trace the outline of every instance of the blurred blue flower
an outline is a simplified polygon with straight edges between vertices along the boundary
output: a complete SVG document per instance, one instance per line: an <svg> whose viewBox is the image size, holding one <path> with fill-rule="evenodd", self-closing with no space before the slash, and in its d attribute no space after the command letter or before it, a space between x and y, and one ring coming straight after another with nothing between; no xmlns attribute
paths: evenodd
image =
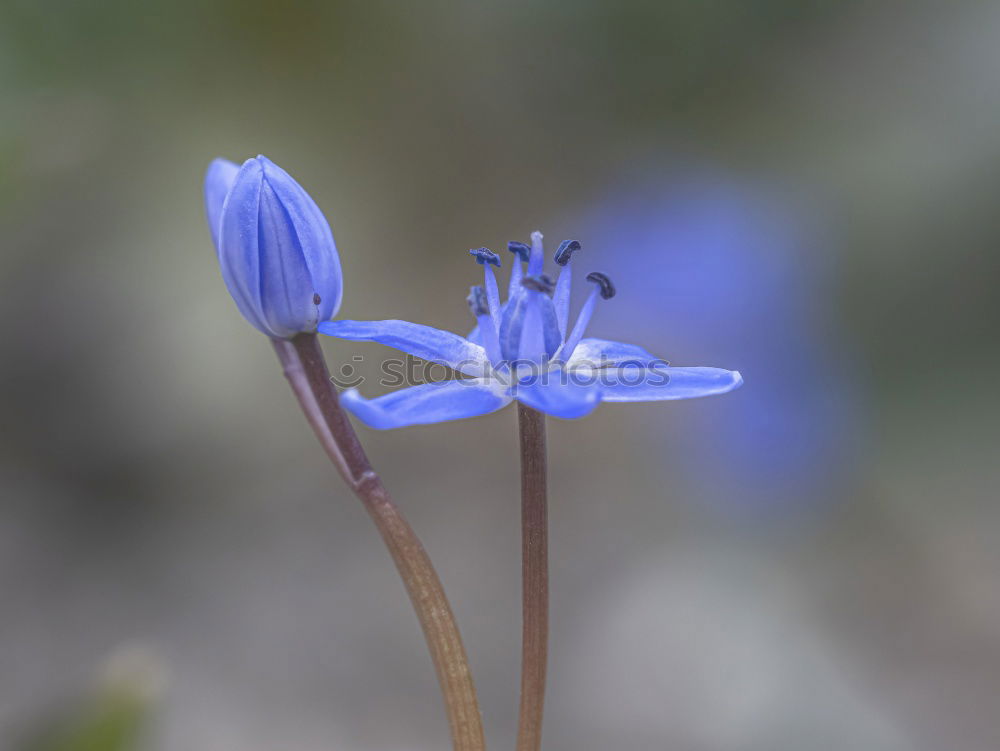
<svg viewBox="0 0 1000 751"><path fill-rule="evenodd" d="M604 322L610 327L622 325L669 354L699 359L729 356L754 375L754 388L737 399L716 402L688 415L681 440L673 429L661 437L664 452L679 458L703 497L709 494L723 503L776 508L829 496L844 476L858 438L856 396L849 352L840 343L828 312L831 253L810 218L811 212L772 185L701 170L665 179L660 173L646 179L632 175L581 216L569 218L603 254L602 260L624 266L623 305L609 310Z"/></svg>
<svg viewBox="0 0 1000 751"><path fill-rule="evenodd" d="M418 385L368 401L351 388L343 393L342 403L369 426L384 429L470 417L495 411L515 399L538 410L562 418L579 418L589 413L602 401L655 401L690 398L728 392L743 383L739 372L706 367L674 368L634 344L582 337L599 301L613 298L616 289L604 274L593 272L586 277L593 285L571 329L569 315L574 253L581 249L577 241L564 241L554 256L560 271L556 283L543 273L544 253L541 233L534 232L530 246L514 241L507 248L514 254L507 301L502 304L493 266L501 266L499 256L485 247L469 251L484 269L484 285L472 287L468 301L478 326L466 337L404 321L339 321L320 324L320 332L346 340L379 342L427 360L447 365L469 378Z"/></svg>
<svg viewBox="0 0 1000 751"><path fill-rule="evenodd" d="M274 338L290 338L299 333L316 331L318 322L330 319L339 310L342 294L342 278L338 255L329 225L315 202L291 176L265 157L259 156L240 165L221 159L214 160L207 170L204 188L206 214L226 286L244 317L260 331Z"/></svg>

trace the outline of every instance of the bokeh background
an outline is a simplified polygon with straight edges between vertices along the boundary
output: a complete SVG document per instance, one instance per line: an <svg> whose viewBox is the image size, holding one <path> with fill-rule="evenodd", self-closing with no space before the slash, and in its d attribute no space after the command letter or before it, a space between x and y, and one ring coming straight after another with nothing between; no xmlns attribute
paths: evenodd
<svg viewBox="0 0 1000 751"><path fill-rule="evenodd" d="M297 410L266 340L241 319L224 289L204 223L200 182L209 159L265 153L298 177L331 219L347 281L342 317L410 319L461 332L471 325L463 297L478 275L465 249L525 238L532 229L584 243L580 263L609 273L620 293L596 313L593 333L637 342L676 363L740 368L747 384L721 399L654 405L606 405L584 421L550 423L553 633L545 743L547 750L983 750L1000 748L1000 528L996 377L1000 223L1000 4L993 2L597 2L361 2L6 2L0 8L0 748L17 750L402 751L448 747L433 671L403 589L361 506L341 487ZM519 549L515 417L507 410L478 420L383 433L361 429L370 453L436 561L465 634L493 749L514 745L519 637ZM325 341L333 364L361 353L371 374L385 349Z"/></svg>

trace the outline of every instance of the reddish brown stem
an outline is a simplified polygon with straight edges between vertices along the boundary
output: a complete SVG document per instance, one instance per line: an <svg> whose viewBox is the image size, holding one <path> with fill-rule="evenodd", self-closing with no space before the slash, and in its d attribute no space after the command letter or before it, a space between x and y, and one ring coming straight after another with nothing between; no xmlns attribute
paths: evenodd
<svg viewBox="0 0 1000 751"><path fill-rule="evenodd" d="M547 664L548 622L548 550L545 415L531 408L518 404L521 468L522 568L523 612L521 689L517 751L539 751L541 743Z"/></svg>
<svg viewBox="0 0 1000 751"><path fill-rule="evenodd" d="M290 340L272 340L290 384L314 432L347 484L364 505L391 554L419 619L438 677L445 703L455 751L484 751L485 744L479 707L465 651L451 608L439 579L419 539L393 502L367 457L348 418L340 406L338 394L331 380L316 334L301 334Z"/></svg>

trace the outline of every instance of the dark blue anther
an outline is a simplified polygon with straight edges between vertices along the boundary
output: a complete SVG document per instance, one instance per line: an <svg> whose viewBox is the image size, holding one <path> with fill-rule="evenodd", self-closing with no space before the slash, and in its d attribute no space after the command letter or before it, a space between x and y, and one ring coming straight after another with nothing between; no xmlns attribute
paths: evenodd
<svg viewBox="0 0 1000 751"><path fill-rule="evenodd" d="M474 256L480 265L491 264L500 267L501 265L500 257L496 253L485 247L480 247L482 248L470 249L469 253Z"/></svg>
<svg viewBox="0 0 1000 751"><path fill-rule="evenodd" d="M519 256L521 262L528 262L531 250L530 246L524 243L516 241L510 241L508 244L508 250L513 253Z"/></svg>
<svg viewBox="0 0 1000 751"><path fill-rule="evenodd" d="M615 296L615 288L611 281L605 274L598 272L591 272L586 276L586 280L599 285L600 289L600 294L603 299L609 299Z"/></svg>
<svg viewBox="0 0 1000 751"><path fill-rule="evenodd" d="M550 296L552 295L555 289L555 282L548 276L544 274L536 276L527 276L522 279L521 283L525 288L541 292Z"/></svg>
<svg viewBox="0 0 1000 751"><path fill-rule="evenodd" d="M559 245L554 257L555 263L560 266L564 266L568 264L571 258L572 254L581 249L580 243L575 240L566 240Z"/></svg>
<svg viewBox="0 0 1000 751"><path fill-rule="evenodd" d="M467 298L466 298L472 313L477 318L482 315L489 315L489 310L488 301L486 293L482 286L477 285L470 287L470 292Z"/></svg>

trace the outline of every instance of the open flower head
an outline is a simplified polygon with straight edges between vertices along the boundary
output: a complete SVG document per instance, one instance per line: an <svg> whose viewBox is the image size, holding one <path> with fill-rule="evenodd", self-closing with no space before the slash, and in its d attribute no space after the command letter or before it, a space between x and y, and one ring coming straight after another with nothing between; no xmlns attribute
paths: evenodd
<svg viewBox="0 0 1000 751"><path fill-rule="evenodd" d="M240 311L249 322L262 332L274 338L289 338L304 332L315 332L319 322L330 319L338 310L342 294L342 279L338 255L329 225L315 202L289 174L265 157L259 156L240 165L221 159L214 160L207 170L204 188L206 215L225 283Z"/></svg>
<svg viewBox="0 0 1000 751"><path fill-rule="evenodd" d="M343 392L343 404L369 426L385 429L475 416L498 410L515 399L538 410L562 418L579 418L591 412L600 402L659 401L722 394L742 384L739 372L707 367L673 367L638 346L621 342L583 337L594 310L616 295L614 285L605 274L593 272L584 277L593 287L571 326L570 303L574 256L582 248L577 240L564 241L553 256L559 272L556 281L544 273L543 235L535 231L529 244L510 242L512 268L506 301L502 303L494 268L502 266L500 257L485 247L469 251L484 270L484 285L472 287L467 302L478 324L467 337L406 321L338 321L319 324L319 332L344 339L382 343L426 360L447 365L466 377L409 387L374 399L364 399L354 388Z"/></svg>

